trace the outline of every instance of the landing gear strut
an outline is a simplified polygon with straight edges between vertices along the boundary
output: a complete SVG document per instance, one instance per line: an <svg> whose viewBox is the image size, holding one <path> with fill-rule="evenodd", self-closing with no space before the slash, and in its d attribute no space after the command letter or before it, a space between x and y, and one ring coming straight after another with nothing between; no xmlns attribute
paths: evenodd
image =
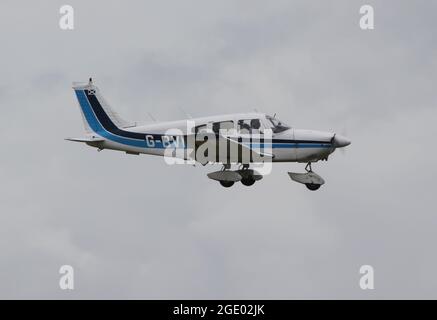
<svg viewBox="0 0 437 320"><path fill-rule="evenodd" d="M223 166L222 171L223 171L231 169L231 164L223 164Z"/></svg>
<svg viewBox="0 0 437 320"><path fill-rule="evenodd" d="M305 183L306 186L309 190L314 191L318 190L320 188L321 184L311 183ZM308 162L305 168L305 169L307 172L308 173L313 173L311 165L311 162Z"/></svg>
<svg viewBox="0 0 437 320"><path fill-rule="evenodd" d="M308 162L305 168L306 171L308 172L312 172L311 162Z"/></svg>

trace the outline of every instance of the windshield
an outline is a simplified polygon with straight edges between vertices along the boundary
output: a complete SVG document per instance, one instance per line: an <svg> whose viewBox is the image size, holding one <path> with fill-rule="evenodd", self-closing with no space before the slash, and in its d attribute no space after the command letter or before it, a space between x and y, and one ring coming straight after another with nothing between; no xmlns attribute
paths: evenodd
<svg viewBox="0 0 437 320"><path fill-rule="evenodd" d="M290 126L289 126L284 123L283 123L278 119L270 116L266 116L267 119L271 125L271 130L272 128L273 133L279 133L284 131L290 129Z"/></svg>

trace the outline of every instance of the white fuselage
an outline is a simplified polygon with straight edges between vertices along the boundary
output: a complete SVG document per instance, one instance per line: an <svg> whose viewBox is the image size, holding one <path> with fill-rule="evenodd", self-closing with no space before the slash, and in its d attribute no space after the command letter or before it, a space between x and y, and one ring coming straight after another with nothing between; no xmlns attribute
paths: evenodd
<svg viewBox="0 0 437 320"><path fill-rule="evenodd" d="M262 124L263 128L269 128L268 120L264 114L257 114L250 113L246 114L241 114L218 116L148 124L122 129L131 132L140 133L145 135L144 146L136 146L128 144L123 141L117 141L106 139L97 146L102 149L110 149L124 151L130 153L147 154L151 155L164 156L168 149L173 147L169 142L174 136L189 135L194 133L191 129L200 126L208 126L218 122L227 122L232 121L234 125L234 132L228 136L235 138L240 137L250 139L252 133L248 132L242 133L237 127L238 121L246 119L259 119ZM271 140L269 139L269 146L273 155L272 162L314 162L322 159L326 159L335 149L332 144L332 139L335 133L290 128L278 133L272 133ZM182 146L179 143L175 148Z"/></svg>

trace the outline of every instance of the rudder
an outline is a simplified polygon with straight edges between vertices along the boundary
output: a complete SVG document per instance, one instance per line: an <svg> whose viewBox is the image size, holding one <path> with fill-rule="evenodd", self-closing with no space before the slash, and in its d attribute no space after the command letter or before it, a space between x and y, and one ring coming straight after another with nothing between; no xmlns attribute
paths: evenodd
<svg viewBox="0 0 437 320"><path fill-rule="evenodd" d="M90 95L94 96L97 100L102 109L105 114L110 120L115 127L120 128L124 128L132 126L132 124L121 118L117 112L112 109L108 103L101 94L99 88L93 84L91 77L88 83L73 83L73 89L74 89L79 103L81 114L86 132L91 133L96 130L92 128L100 127L97 124L98 121L95 114L91 114L91 113L88 107L88 103L84 97L85 96ZM87 94L83 95L85 91Z"/></svg>

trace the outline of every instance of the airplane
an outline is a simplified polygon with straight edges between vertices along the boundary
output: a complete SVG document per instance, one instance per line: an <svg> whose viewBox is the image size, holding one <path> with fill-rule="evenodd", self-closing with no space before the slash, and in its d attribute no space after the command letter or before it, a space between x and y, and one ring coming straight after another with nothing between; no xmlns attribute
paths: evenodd
<svg viewBox="0 0 437 320"><path fill-rule="evenodd" d="M84 143L101 151L105 149L122 151L134 155L144 154L162 156L168 159L178 159L185 163L216 164L224 165L222 169L208 174L209 178L217 181L224 187L229 188L237 182L250 186L263 177L262 171L256 166L280 162L289 162L306 163L305 173L288 172L290 178L296 182L303 184L311 191L318 190L325 180L312 170L311 164L321 160L328 160L329 155L337 149L350 145L351 141L344 136L332 132L298 129L288 125L273 116L258 112L223 115L172 121L142 124L129 122L123 119L113 110L90 78L88 82L82 83L74 82L73 86L83 119L86 135L78 138L66 138L66 140ZM238 170L232 170L232 165L238 165Z"/></svg>

